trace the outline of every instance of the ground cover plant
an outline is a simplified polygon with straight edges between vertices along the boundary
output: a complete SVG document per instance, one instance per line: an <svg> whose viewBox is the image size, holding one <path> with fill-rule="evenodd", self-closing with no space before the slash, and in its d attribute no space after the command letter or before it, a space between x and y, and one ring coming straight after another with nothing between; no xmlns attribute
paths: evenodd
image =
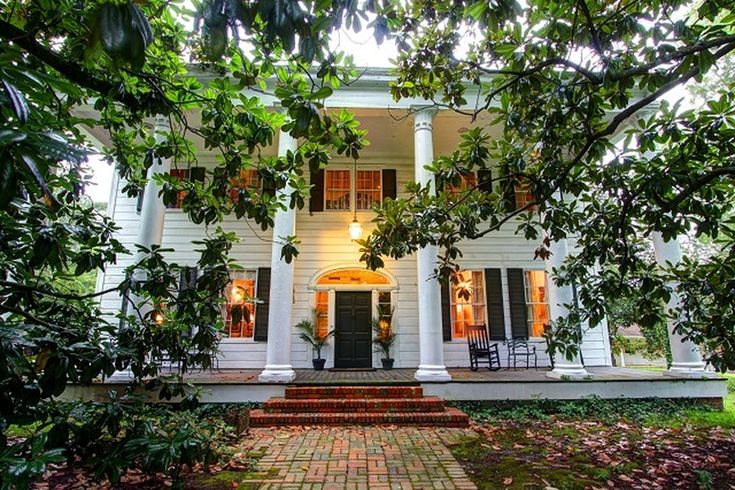
<svg viewBox="0 0 735 490"><path fill-rule="evenodd" d="M704 489L727 488L735 483L735 409L732 405L735 389L731 386L724 411L686 401L648 400L603 400L594 398L577 401L538 401L502 404L462 403L458 404L472 416L478 437L472 437L450 448L479 489L514 488L559 488L572 489L595 488L700 488Z"/></svg>

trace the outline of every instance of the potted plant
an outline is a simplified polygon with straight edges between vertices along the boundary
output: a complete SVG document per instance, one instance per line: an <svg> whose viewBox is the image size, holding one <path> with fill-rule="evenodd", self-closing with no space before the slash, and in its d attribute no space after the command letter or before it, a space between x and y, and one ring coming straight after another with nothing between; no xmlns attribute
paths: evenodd
<svg viewBox="0 0 735 490"><path fill-rule="evenodd" d="M390 357L390 351L396 340L397 335L393 329L390 320L385 318L383 319L373 319L372 324L375 335L374 340L375 351L383 354L381 361L383 368L387 370L393 368L394 359Z"/></svg>
<svg viewBox="0 0 735 490"><path fill-rule="evenodd" d="M312 346L316 353L316 357L312 361L314 370L318 371L323 370L326 360L321 357L321 349L328 344L329 338L334 334L334 330L330 330L325 334L321 334L317 331L316 322L309 320L303 320L294 326L300 331L300 338Z"/></svg>

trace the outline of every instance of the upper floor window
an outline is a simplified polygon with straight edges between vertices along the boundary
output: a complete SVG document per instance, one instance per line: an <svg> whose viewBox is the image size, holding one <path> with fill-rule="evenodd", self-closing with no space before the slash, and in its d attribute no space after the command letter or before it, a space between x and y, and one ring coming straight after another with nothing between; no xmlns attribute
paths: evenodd
<svg viewBox="0 0 735 490"><path fill-rule="evenodd" d="M241 170L239 176L230 178L230 187L229 191L230 199L234 201L238 199L240 189L260 189L260 178L256 169L248 169L246 170Z"/></svg>
<svg viewBox="0 0 735 490"><path fill-rule="evenodd" d="M351 179L349 170L326 170L325 175L325 210L350 210L351 192Z"/></svg>
<svg viewBox="0 0 735 490"><path fill-rule="evenodd" d="M452 284L450 296L450 313L452 332L452 338L462 338L466 336L465 330L468 325L486 324L486 299L484 288L484 276L483 271L462 271L457 274L459 280L457 284Z"/></svg>
<svg viewBox="0 0 735 490"><path fill-rule="evenodd" d="M525 272L525 287L527 314L529 333L530 337L541 337L544 332L545 325L549 323L550 317L548 299L548 285L546 272L542 270L530 270Z"/></svg>
<svg viewBox="0 0 735 490"><path fill-rule="evenodd" d="M370 210L373 204L381 202L382 198L381 174L381 170L358 170L356 177L356 210Z"/></svg>
<svg viewBox="0 0 735 490"><path fill-rule="evenodd" d="M239 271L232 274L231 280L225 291L224 319L225 329L225 336L232 338L248 338L252 339L254 331L255 309L255 271Z"/></svg>
<svg viewBox="0 0 735 490"><path fill-rule="evenodd" d="M515 199L515 208L520 209L531 203L535 201L531 188L530 182L526 180L520 180L515 183L514 191Z"/></svg>
<svg viewBox="0 0 735 490"><path fill-rule="evenodd" d="M183 181L204 182L206 172L204 167L190 167L192 168L180 169L171 169L168 174ZM188 192L183 190L177 193L176 201L167 205L168 208L181 208Z"/></svg>
<svg viewBox="0 0 735 490"><path fill-rule="evenodd" d="M475 172L468 172L460 175L460 185L451 185L446 188L447 192L453 195L457 195L463 191L475 188L477 184L477 180Z"/></svg>

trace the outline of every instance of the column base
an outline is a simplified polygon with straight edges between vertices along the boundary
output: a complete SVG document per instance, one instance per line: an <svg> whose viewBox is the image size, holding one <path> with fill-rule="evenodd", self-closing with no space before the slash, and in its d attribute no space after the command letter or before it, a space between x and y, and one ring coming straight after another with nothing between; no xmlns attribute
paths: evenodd
<svg viewBox="0 0 735 490"><path fill-rule="evenodd" d="M258 377L259 382L264 383L288 383L294 380L296 375L291 365L266 365L264 369Z"/></svg>
<svg viewBox="0 0 735 490"><path fill-rule="evenodd" d="M663 373L666 376L681 378L697 379L700 378L708 378L717 376L713 373L705 370L704 362L692 362L690 363L672 363L671 367Z"/></svg>
<svg viewBox="0 0 735 490"><path fill-rule="evenodd" d="M448 382L452 380L451 376L444 365L420 365L417 370L414 377L416 380L424 382Z"/></svg>
<svg viewBox="0 0 735 490"><path fill-rule="evenodd" d="M587 372L583 365L579 364L556 364L552 371L546 373L546 377L556 379L565 379L578 380L591 378L591 374Z"/></svg>

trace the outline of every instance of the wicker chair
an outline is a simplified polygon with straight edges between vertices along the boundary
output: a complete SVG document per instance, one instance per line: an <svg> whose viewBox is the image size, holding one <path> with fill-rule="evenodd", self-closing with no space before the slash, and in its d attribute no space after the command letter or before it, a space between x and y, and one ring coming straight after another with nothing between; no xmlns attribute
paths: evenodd
<svg viewBox="0 0 735 490"><path fill-rule="evenodd" d="M470 368L473 372L478 370L480 362L487 362L487 369L495 371L500 369L500 359L497 343L490 343L487 329L485 324L479 325L471 325L466 327L470 361Z"/></svg>

